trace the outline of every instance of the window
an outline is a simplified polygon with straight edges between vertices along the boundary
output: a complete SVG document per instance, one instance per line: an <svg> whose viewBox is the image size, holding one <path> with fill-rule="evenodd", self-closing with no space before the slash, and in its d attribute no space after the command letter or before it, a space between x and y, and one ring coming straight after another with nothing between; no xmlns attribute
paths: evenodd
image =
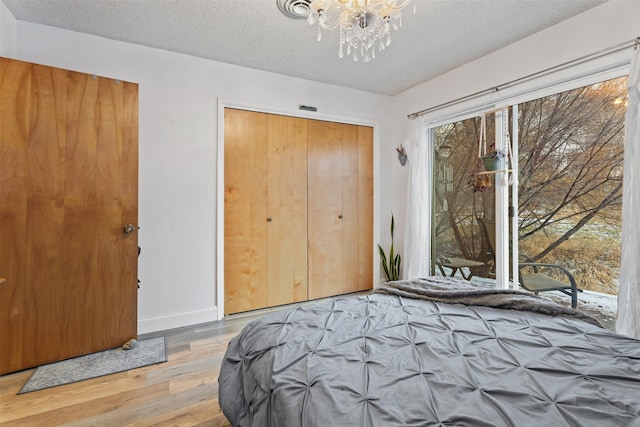
<svg viewBox="0 0 640 427"><path fill-rule="evenodd" d="M571 270L581 288L616 295L620 264L620 233L621 227L625 105L627 77L622 77L519 104L519 175L518 198L520 251L527 254L537 261L561 264Z"/></svg>
<svg viewBox="0 0 640 427"><path fill-rule="evenodd" d="M519 253L527 255L536 261L562 265L573 273L580 288L617 295L617 280L619 276L625 105L627 76L528 101L518 105L516 119L517 141L511 141L518 156L518 185L509 187L509 195L517 199ZM434 162L433 245L433 264L446 274L471 275L480 278L494 278L496 265L485 237L476 218L494 218L498 215L507 215L506 208L496 209L496 175L491 175L490 187L481 191L469 184L477 162L480 119L476 117L434 128L435 158ZM502 121L491 113L487 118L487 139L490 143L496 138L495 123ZM513 129L513 115L509 113L509 129ZM466 267L455 268L466 263Z"/></svg>

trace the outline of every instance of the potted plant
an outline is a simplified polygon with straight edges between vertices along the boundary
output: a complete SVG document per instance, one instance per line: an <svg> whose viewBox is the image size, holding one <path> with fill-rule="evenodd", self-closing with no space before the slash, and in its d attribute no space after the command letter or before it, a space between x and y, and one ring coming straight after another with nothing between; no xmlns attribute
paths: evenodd
<svg viewBox="0 0 640 427"><path fill-rule="evenodd" d="M406 163L407 159L407 154L405 149L403 145L401 143L396 149L398 155L398 159L403 167Z"/></svg>
<svg viewBox="0 0 640 427"><path fill-rule="evenodd" d="M491 144L489 152L485 155L481 157L484 167L486 171L495 171L500 170L504 168L504 162L507 157L506 151L501 149L495 150L495 144Z"/></svg>
<svg viewBox="0 0 640 427"><path fill-rule="evenodd" d="M394 254L394 217L392 213L390 230L391 238L391 244L389 252L389 256L388 259L383 248L378 244L382 266L388 281L395 281L400 279L401 258L400 254Z"/></svg>

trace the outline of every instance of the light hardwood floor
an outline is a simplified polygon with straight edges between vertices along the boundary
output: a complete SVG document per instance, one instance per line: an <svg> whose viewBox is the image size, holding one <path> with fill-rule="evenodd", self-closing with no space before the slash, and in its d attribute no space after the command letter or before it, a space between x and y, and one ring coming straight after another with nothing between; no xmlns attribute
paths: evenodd
<svg viewBox="0 0 640 427"><path fill-rule="evenodd" d="M0 426L128 426L230 426L218 403L218 378L221 362L229 341L251 320L264 315L265 311L250 314L230 316L221 321L143 335L139 339L165 335L168 362L77 383L24 394L16 395L32 374L32 369L0 377Z"/></svg>

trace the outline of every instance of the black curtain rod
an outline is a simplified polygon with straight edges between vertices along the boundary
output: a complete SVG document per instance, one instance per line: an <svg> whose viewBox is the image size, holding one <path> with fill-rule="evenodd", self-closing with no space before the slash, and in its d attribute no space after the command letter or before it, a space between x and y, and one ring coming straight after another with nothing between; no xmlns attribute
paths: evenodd
<svg viewBox="0 0 640 427"><path fill-rule="evenodd" d="M581 57L546 69L508 82L503 84L468 95L410 114L406 117L410 119L414 119L425 114L444 108L456 105L460 103L472 100L488 94L494 93L521 83L555 72L559 71L572 66L579 65L585 62L629 48L633 46L636 50L640 45L640 36L614 46Z"/></svg>

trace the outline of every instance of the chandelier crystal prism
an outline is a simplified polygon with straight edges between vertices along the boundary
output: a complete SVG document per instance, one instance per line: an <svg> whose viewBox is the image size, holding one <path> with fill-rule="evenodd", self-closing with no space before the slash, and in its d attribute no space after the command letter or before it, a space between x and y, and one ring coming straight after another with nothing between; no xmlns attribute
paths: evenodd
<svg viewBox="0 0 640 427"><path fill-rule="evenodd" d="M376 50L381 51L391 44L391 29L396 30L402 25L401 10L407 6L411 0L312 0L310 4L310 11L307 19L310 24L317 25L317 40L321 40L323 29L328 30L339 28L339 57L351 56L355 62L361 60L368 62L375 58Z"/></svg>

